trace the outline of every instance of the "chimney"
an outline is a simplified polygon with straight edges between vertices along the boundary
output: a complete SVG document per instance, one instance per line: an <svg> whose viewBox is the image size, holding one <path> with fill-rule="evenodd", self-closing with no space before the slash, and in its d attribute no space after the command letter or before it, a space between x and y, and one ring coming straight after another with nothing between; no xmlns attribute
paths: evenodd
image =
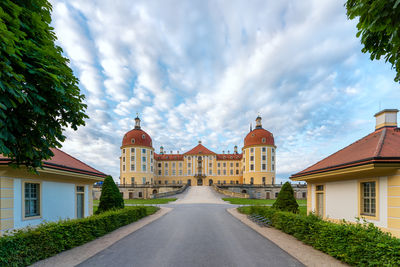
<svg viewBox="0 0 400 267"><path fill-rule="evenodd" d="M380 128L387 127L397 127L397 112L400 110L394 109L385 109L379 112L374 115L376 119L376 123L375 130L382 129Z"/></svg>
<svg viewBox="0 0 400 267"><path fill-rule="evenodd" d="M228 149L227 154L230 154L230 151Z"/></svg>
<svg viewBox="0 0 400 267"><path fill-rule="evenodd" d="M222 154L225 154L225 151L223 149Z"/></svg>
<svg viewBox="0 0 400 267"><path fill-rule="evenodd" d="M236 144L234 148L234 153L237 154L238 154L238 148Z"/></svg>
<svg viewBox="0 0 400 267"><path fill-rule="evenodd" d="M178 149L177 154L179 154L179 150Z"/></svg>
<svg viewBox="0 0 400 267"><path fill-rule="evenodd" d="M160 153L161 155L164 154L164 150L163 146L160 146Z"/></svg>
<svg viewBox="0 0 400 267"><path fill-rule="evenodd" d="M173 151L171 149L170 154L173 154Z"/></svg>

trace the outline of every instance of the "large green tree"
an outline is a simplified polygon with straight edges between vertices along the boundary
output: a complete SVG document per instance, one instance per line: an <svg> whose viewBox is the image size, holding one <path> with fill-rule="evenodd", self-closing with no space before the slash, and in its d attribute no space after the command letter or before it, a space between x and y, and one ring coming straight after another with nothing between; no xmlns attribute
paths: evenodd
<svg viewBox="0 0 400 267"><path fill-rule="evenodd" d="M358 32L356 37L361 37L361 42L364 46L361 50L365 53L369 51L371 60L377 59L378 60L382 57L384 57L385 61L390 63L397 73L395 77L395 82L400 82L400 0L348 0L345 5L347 9L347 15L349 19L359 18L359 21L357 25Z"/></svg>
<svg viewBox="0 0 400 267"><path fill-rule="evenodd" d="M41 161L54 155L49 148L62 146L60 142L65 140L63 133L64 127L70 127L75 130L79 126L84 124L86 106L83 102L84 97L80 92L77 79L68 65L69 60L62 55L62 49L55 44L56 36L50 24L51 20L51 4L46 0L0 0L0 153L12 159L17 165L24 164L29 167L36 167L41 166Z"/></svg>

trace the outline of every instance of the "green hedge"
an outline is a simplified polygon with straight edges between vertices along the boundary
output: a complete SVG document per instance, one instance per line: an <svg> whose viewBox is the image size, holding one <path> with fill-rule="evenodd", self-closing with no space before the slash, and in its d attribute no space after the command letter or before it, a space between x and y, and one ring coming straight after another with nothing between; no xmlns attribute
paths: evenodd
<svg viewBox="0 0 400 267"><path fill-rule="evenodd" d="M314 215L302 215L279 211L266 207L251 206L239 208L239 212L250 214L259 214L271 220L272 226L294 236L299 240L342 261L355 266L400 266L400 239L393 237L388 233L383 232L371 223L358 223L356 224L343 221L339 224L331 222L325 221Z"/></svg>
<svg viewBox="0 0 400 267"><path fill-rule="evenodd" d="M64 251L83 244L102 236L118 228L138 220L146 216L155 212L159 208L150 206L148 207L131 207L120 210L109 211L82 219L64 220L57 222L51 222L42 224L34 228L26 228L16 231L11 235L7 235L0 238L0 266L26 266L38 261L52 256Z"/></svg>

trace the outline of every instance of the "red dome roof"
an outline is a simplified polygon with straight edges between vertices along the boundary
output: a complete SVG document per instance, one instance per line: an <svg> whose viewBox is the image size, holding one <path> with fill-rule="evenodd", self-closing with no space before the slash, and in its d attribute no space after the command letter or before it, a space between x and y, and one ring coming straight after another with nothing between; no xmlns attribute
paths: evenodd
<svg viewBox="0 0 400 267"><path fill-rule="evenodd" d="M257 128L255 129L249 133L247 135L244 140L244 147L250 146L253 145L270 145L274 146L274 138L272 134L268 131L262 128Z"/></svg>
<svg viewBox="0 0 400 267"><path fill-rule="evenodd" d="M126 133L123 138L122 142L122 146L132 145L139 146L149 147L152 148L152 140L150 136L144 131L140 129L132 129L132 130Z"/></svg>

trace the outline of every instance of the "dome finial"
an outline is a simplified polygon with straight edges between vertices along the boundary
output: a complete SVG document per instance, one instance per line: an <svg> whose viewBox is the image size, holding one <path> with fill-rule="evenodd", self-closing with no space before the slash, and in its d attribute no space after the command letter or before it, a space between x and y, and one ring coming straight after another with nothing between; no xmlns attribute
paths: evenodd
<svg viewBox="0 0 400 267"><path fill-rule="evenodd" d="M262 118L261 117L259 113L256 119L256 129L258 129L262 128L262 123L261 122Z"/></svg>
<svg viewBox="0 0 400 267"><path fill-rule="evenodd" d="M139 114L137 113L136 112L137 115L135 119L135 129L141 129L140 122Z"/></svg>

